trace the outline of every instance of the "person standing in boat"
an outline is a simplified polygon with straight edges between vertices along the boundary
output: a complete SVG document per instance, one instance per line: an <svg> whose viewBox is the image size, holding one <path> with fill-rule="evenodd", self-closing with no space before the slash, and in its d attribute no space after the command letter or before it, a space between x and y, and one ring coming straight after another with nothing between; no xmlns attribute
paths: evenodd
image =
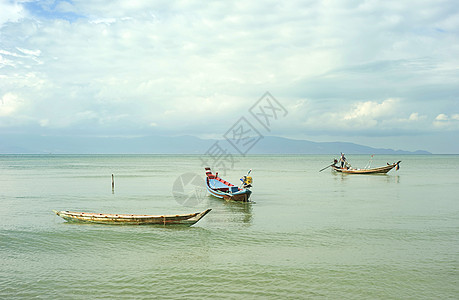
<svg viewBox="0 0 459 300"><path fill-rule="evenodd" d="M339 161L341 165L341 168L344 168L344 165L346 161L346 159L343 152L342 154L341 152L341 156Z"/></svg>

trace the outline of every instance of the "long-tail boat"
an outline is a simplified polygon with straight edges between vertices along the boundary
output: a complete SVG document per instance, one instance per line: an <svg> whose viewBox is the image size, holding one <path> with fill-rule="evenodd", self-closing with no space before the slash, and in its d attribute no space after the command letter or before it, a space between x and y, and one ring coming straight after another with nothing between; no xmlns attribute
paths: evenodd
<svg viewBox="0 0 459 300"><path fill-rule="evenodd" d="M395 167L397 171L399 169L399 165L401 161L398 161L398 162L390 164L388 162L386 166L384 166L375 168L361 169L356 169L351 167L345 166L342 168L338 166L334 165L330 166L337 172L349 174L385 174L387 173Z"/></svg>
<svg viewBox="0 0 459 300"><path fill-rule="evenodd" d="M188 214L170 215L146 215L124 214L114 214L92 213L82 212L60 211L53 210L53 212L68 222L80 222L87 223L110 224L143 225L185 225L190 226L196 223L208 213L212 210L208 208L206 211Z"/></svg>
<svg viewBox="0 0 459 300"><path fill-rule="evenodd" d="M218 198L224 199L228 201L233 201L248 202L252 192L250 189L252 182L252 177L247 176L251 173L251 169L245 177L241 178L242 183L241 187L236 186L218 177L218 171L216 174L212 174L211 168L206 167L206 187L210 194Z"/></svg>

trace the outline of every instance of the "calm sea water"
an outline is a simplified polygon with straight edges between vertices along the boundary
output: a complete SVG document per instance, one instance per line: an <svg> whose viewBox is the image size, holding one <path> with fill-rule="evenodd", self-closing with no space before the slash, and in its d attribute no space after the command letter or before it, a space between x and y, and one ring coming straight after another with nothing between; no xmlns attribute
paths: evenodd
<svg viewBox="0 0 459 300"><path fill-rule="evenodd" d="M319 173L334 158L328 155L280 156L257 156L239 157L232 170L228 170L225 179L235 182L251 168L254 181L252 204L229 203L206 195L195 207L186 207L177 202L172 195L173 182L183 173L196 173L204 178L204 171L199 156L121 155L39 155L1 155L0 160L0 298L66 298L79 299L124 298L195 299L216 298L279 299L325 298L330 299L459 299L459 156L375 156L372 167L402 159L401 169L385 175L352 175L334 174L328 169ZM68 224L52 213L51 209L112 213L169 214L196 212L210 207L213 211L192 227L113 226ZM349 155L348 159L355 167L365 167L369 156ZM115 174L115 193L111 189L111 173Z"/></svg>

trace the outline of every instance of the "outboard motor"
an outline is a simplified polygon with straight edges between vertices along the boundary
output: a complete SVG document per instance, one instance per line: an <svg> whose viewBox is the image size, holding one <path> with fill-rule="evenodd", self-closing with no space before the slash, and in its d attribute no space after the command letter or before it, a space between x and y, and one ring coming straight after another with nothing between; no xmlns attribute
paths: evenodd
<svg viewBox="0 0 459 300"><path fill-rule="evenodd" d="M241 179L243 183L243 188L248 188L252 187L252 177L248 176L243 176L243 178Z"/></svg>
<svg viewBox="0 0 459 300"><path fill-rule="evenodd" d="M248 188L252 187L252 182L253 182L252 178L253 177L247 176L251 173L252 169L250 169L247 174L248 175L244 176L240 179L242 182L242 187L244 188Z"/></svg>

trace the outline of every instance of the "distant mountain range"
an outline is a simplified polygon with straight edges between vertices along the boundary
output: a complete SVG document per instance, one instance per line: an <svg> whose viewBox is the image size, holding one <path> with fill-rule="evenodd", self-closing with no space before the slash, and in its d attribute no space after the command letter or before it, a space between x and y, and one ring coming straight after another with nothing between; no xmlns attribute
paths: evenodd
<svg viewBox="0 0 459 300"><path fill-rule="evenodd" d="M216 143L230 152L237 153L227 141L223 140L202 139L190 136L169 137L159 136L133 137L89 137L14 135L0 135L0 154L42 154L46 153L59 154L204 154ZM278 137L266 136L245 153L250 154L336 154L342 152L349 154L432 154L422 150L412 152L408 151L378 148L374 148L358 144L343 142L315 142L304 140L296 140Z"/></svg>
<svg viewBox="0 0 459 300"><path fill-rule="evenodd" d="M258 144L254 146L254 152L262 154L264 148L267 154L336 154L342 152L348 154L433 154L423 150L411 151L397 150L382 148L374 148L367 146L345 142L314 142L306 140L296 140L278 137L265 137L265 139L261 140Z"/></svg>

